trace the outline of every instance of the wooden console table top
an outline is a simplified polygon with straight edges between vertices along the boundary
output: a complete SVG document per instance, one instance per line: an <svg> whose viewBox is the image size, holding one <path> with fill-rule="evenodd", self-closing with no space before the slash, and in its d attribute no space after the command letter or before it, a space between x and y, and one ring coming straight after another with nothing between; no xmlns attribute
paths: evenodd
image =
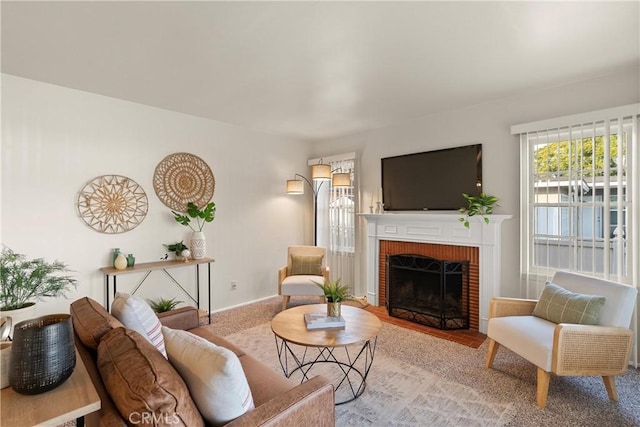
<svg viewBox="0 0 640 427"><path fill-rule="evenodd" d="M101 402L79 354L76 349L76 366L71 376L61 385L54 389L44 393L33 395L27 395L19 394L9 387L1 390L0 395L0 426L57 426L66 422L79 418L101 409Z"/></svg>
<svg viewBox="0 0 640 427"><path fill-rule="evenodd" d="M106 267L100 268L100 271L107 275L118 275L151 271L183 267L192 266L200 264L205 264L214 262L215 260L211 258L203 258L201 259L190 259L186 261L178 261L174 260L166 261L161 261L142 263L137 263L132 267L128 267L122 270L119 270L114 267Z"/></svg>

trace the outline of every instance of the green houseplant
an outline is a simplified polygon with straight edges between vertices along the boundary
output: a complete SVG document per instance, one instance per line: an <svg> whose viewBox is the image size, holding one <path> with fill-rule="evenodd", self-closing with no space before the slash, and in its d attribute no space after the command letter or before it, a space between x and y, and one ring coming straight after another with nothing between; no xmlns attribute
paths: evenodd
<svg viewBox="0 0 640 427"><path fill-rule="evenodd" d="M181 241L176 243L170 244L164 244L164 245L170 253L174 253L177 260L180 260L189 255L189 248ZM168 252L163 259L168 259Z"/></svg>
<svg viewBox="0 0 640 427"><path fill-rule="evenodd" d="M180 213L175 211L171 211L174 216L174 219L179 223L190 228L194 232L202 232L205 223L212 222L215 217L216 207L214 202L209 202L202 210L192 202L189 202L187 206L187 210L186 214ZM195 219L195 229L192 225L191 219Z"/></svg>
<svg viewBox="0 0 640 427"><path fill-rule="evenodd" d="M178 304L183 303L183 301L175 301L175 298L170 299L160 298L156 300L149 300L148 302L154 312L159 313L170 311L174 309Z"/></svg>
<svg viewBox="0 0 640 427"><path fill-rule="evenodd" d="M499 199L497 197L488 195L484 192L477 196L473 196L465 193L461 194L467 202L467 206L459 209L459 213L467 215L458 219L463 223L466 228L470 227L469 218L479 214L487 225L490 221L487 215L493 214L493 208Z"/></svg>
<svg viewBox="0 0 640 427"><path fill-rule="evenodd" d="M214 220L215 216L216 207L214 202L210 202L202 209L192 202L187 203L187 210L186 215L175 211L171 211L176 221L181 224L188 227L193 231L190 244L191 248L191 254L193 259L201 259L205 257L206 249L206 241L205 236L202 230L205 224ZM192 219L195 219L195 224L192 226Z"/></svg>
<svg viewBox="0 0 640 427"><path fill-rule="evenodd" d="M67 291L77 287L77 280L70 276L66 264L60 261L48 262L41 258L28 260L25 255L19 254L7 247L3 247L0 257L0 312L12 318L13 325L23 320L33 317L36 302L48 297L55 297L66 296Z"/></svg>
<svg viewBox="0 0 640 427"><path fill-rule="evenodd" d="M77 281L68 274L67 265L60 261L48 262L41 258L27 260L24 255L16 253L7 247L3 247L0 257L0 310L3 311L23 308L47 297L54 297L65 296L68 289L77 287Z"/></svg>
<svg viewBox="0 0 640 427"><path fill-rule="evenodd" d="M341 302L347 300L352 297L349 286L341 284L341 278L336 279L338 280L323 282L325 283L314 282L317 286L321 288L327 301L327 316L332 317L340 317L341 313Z"/></svg>

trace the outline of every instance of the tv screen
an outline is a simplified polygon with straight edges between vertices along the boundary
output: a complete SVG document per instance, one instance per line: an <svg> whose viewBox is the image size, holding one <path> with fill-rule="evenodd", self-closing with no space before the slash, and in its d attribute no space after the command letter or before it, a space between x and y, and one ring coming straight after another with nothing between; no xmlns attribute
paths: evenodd
<svg viewBox="0 0 640 427"><path fill-rule="evenodd" d="M477 195L482 191L482 144L471 145L391 157L381 159L382 183L384 210L393 211L424 210L455 210L467 205L462 193Z"/></svg>

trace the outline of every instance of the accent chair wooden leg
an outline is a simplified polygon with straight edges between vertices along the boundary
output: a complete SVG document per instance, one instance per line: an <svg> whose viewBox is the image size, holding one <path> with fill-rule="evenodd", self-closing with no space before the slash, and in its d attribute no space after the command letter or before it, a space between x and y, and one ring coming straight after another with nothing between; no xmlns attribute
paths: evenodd
<svg viewBox="0 0 640 427"><path fill-rule="evenodd" d="M618 394L615 382L615 376L602 376L610 400L614 401L618 401Z"/></svg>
<svg viewBox="0 0 640 427"><path fill-rule="evenodd" d="M286 295L283 295L282 305L282 309L283 311L287 309L287 306L290 300L290 296Z"/></svg>
<svg viewBox="0 0 640 427"><path fill-rule="evenodd" d="M537 372L537 406L540 408L544 408L546 405L548 394L551 373L547 372L543 369L538 367Z"/></svg>
<svg viewBox="0 0 640 427"><path fill-rule="evenodd" d="M492 339L489 339L489 345L485 364L486 368L491 368L493 364L498 349L500 345L499 343Z"/></svg>

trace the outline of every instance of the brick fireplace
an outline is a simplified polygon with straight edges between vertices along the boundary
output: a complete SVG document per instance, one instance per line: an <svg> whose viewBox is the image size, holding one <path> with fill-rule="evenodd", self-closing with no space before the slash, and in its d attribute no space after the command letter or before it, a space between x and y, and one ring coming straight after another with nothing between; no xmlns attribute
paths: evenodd
<svg viewBox="0 0 640 427"><path fill-rule="evenodd" d="M385 240L380 240L379 243L378 275L379 279L378 292L378 305L384 306L387 300L386 289L387 278L386 275L387 270L386 259L387 255L409 254L426 256L444 261L469 261L469 329L475 330L479 330L479 314L478 310L479 300L479 278L478 274L479 266L478 247L473 247L457 246L427 243Z"/></svg>
<svg viewBox="0 0 640 427"><path fill-rule="evenodd" d="M465 228L459 220L459 214L454 212L428 213L409 213L361 214L367 221L367 299L376 305L384 306L386 301L385 287L386 279L386 254L409 254L422 255L442 260L458 261L463 260L469 261L470 290L469 307L469 328L485 333L488 319L488 307L491 297L500 295L501 263L501 225L504 220L511 218L511 215L492 215L489 224L484 224L480 218L472 218L470 229Z"/></svg>

